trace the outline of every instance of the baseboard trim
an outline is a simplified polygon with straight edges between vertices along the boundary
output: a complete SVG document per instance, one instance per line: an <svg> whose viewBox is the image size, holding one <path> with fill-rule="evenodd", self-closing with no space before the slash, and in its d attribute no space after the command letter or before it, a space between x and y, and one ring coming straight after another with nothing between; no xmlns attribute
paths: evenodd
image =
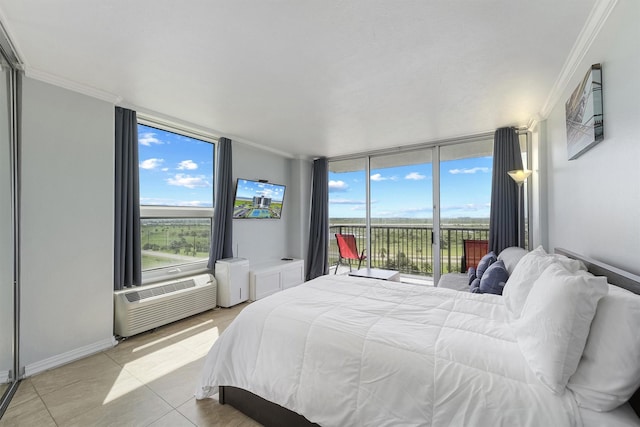
<svg viewBox="0 0 640 427"><path fill-rule="evenodd" d="M24 371L24 376L29 377L37 374L72 362L97 353L115 346L117 342L114 337L113 337L58 355L25 366Z"/></svg>
<svg viewBox="0 0 640 427"><path fill-rule="evenodd" d="M10 376L10 371L4 371L0 370L0 384L5 384L9 382Z"/></svg>

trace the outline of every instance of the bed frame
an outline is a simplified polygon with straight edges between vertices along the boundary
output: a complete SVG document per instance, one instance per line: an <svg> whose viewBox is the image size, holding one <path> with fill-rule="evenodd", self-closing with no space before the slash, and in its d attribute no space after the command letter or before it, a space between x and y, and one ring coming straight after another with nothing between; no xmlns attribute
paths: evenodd
<svg viewBox="0 0 640 427"><path fill-rule="evenodd" d="M228 404L265 426L293 427L318 426L317 424L312 423L301 415L245 390L229 386L219 386L219 403ZM609 282L632 292L640 295L640 276L625 271L618 268L596 260L583 256L562 248L556 248L555 253L564 255L568 257L582 261L586 266L589 272L597 276L606 276ZM629 402L636 413L640 417L640 389L632 397Z"/></svg>

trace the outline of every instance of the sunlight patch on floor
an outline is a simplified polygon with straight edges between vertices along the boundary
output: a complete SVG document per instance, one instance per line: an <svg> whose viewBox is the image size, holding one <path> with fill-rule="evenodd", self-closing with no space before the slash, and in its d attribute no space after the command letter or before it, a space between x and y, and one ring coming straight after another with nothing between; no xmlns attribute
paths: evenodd
<svg viewBox="0 0 640 427"><path fill-rule="evenodd" d="M212 323L214 322L212 320L208 320L199 324L185 329L170 335L162 337L156 340L139 346L133 349L132 352L135 353L141 351L159 344L166 341L171 340L184 334ZM213 329L215 329L217 333L217 327Z"/></svg>
<svg viewBox="0 0 640 427"><path fill-rule="evenodd" d="M132 392L145 384L149 384L181 369L192 363L201 359L202 355L196 353L187 343L195 338L206 340L210 346L218 339L220 332L217 326L211 327L214 321L208 320L132 349L132 353L136 352L140 355L135 360L125 363L122 370L114 381L111 388L105 397L103 405L108 404ZM149 351L155 346L161 345L157 350ZM147 350L148 354L139 354ZM198 329L202 330L194 334Z"/></svg>

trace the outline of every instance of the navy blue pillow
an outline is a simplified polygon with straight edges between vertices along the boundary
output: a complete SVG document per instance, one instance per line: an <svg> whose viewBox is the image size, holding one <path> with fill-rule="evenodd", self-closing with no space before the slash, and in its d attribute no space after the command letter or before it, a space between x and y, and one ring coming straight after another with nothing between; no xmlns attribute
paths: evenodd
<svg viewBox="0 0 640 427"><path fill-rule="evenodd" d="M479 291L482 293L489 293L501 295L504 287L509 277L509 275L503 261L499 260L489 266L481 278L479 286Z"/></svg>
<svg viewBox="0 0 640 427"><path fill-rule="evenodd" d="M470 292L475 293L480 293L480 289L479 287L481 280L477 278L476 278L471 282L470 287Z"/></svg>
<svg viewBox="0 0 640 427"><path fill-rule="evenodd" d="M469 286L476 278L476 270L474 267L470 267L468 270Z"/></svg>
<svg viewBox="0 0 640 427"><path fill-rule="evenodd" d="M497 255L492 251L482 257L476 269L476 273L475 273L477 278L482 279L482 276L489 266L497 261Z"/></svg>

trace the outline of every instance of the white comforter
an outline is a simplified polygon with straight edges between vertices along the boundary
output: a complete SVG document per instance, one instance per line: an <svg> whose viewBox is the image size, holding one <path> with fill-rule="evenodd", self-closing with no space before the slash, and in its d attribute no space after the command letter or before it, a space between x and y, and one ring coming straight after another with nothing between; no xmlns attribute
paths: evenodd
<svg viewBox="0 0 640 427"><path fill-rule="evenodd" d="M292 410L323 426L427 426L560 426L581 425L580 416L571 393L555 396L536 379L523 358L507 319L501 297L368 279L339 276L325 276L248 305L215 343L207 357L196 395L200 399L216 394L218 385L229 385L245 389Z"/></svg>

